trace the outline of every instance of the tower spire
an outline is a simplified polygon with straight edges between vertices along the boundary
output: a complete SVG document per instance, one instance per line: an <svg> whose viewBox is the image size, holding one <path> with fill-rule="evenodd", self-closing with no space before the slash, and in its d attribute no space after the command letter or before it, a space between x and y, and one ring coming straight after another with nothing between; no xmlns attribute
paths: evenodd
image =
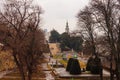
<svg viewBox="0 0 120 80"><path fill-rule="evenodd" d="M70 34L69 33L69 29L68 20L66 23L66 28L65 29L66 33Z"/></svg>

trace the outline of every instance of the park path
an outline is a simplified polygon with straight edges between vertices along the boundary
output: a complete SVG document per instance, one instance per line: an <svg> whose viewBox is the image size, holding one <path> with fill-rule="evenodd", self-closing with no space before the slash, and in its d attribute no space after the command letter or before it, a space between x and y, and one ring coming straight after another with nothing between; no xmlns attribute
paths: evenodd
<svg viewBox="0 0 120 80"><path fill-rule="evenodd" d="M53 72L48 68L48 62L45 63L42 63L43 72L45 73L46 76L46 78L45 78L46 80L55 80L53 75L51 74ZM48 59L48 58L47 58ZM48 60L47 61L48 61Z"/></svg>
<svg viewBox="0 0 120 80"><path fill-rule="evenodd" d="M4 77L5 75L10 73L14 71L12 70L8 70L0 72L0 79Z"/></svg>

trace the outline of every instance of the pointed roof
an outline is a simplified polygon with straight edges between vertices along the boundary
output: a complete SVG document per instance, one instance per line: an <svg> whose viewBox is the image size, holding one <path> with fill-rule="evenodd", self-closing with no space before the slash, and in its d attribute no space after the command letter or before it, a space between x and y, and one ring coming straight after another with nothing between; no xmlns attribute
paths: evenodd
<svg viewBox="0 0 120 80"><path fill-rule="evenodd" d="M69 27L68 22L67 20L66 25L65 31L69 34Z"/></svg>
<svg viewBox="0 0 120 80"><path fill-rule="evenodd" d="M66 25L66 27L69 27L68 22L67 20Z"/></svg>

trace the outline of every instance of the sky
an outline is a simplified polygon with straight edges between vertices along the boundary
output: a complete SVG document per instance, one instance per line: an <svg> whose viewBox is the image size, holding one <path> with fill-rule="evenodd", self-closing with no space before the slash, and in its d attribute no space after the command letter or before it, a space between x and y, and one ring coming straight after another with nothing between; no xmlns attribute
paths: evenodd
<svg viewBox="0 0 120 80"><path fill-rule="evenodd" d="M70 31L71 31L75 30L77 27L77 19L76 17L78 12L83 9L87 4L88 6L89 0L33 0L35 4L36 4L42 7L43 12L42 17L42 24L41 24L43 29L46 29L48 32L54 29L56 30L60 33L61 33L65 32L66 23L68 20ZM0 0L0 4L2 2L4 2L4 0Z"/></svg>
<svg viewBox="0 0 120 80"><path fill-rule="evenodd" d="M87 4L88 6L89 0L35 0L35 4L37 4L41 6L44 12L42 15L42 27L43 29L47 29L47 31L53 30L54 29L58 31L60 33L64 32L65 30L67 20L68 21L70 29L70 31L72 31L77 28L77 20L76 16L79 11L83 9Z"/></svg>

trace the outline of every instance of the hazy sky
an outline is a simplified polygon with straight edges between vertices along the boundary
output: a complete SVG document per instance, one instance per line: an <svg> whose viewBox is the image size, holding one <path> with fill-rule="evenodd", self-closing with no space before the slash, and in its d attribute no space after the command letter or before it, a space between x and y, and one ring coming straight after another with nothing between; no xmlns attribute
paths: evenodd
<svg viewBox="0 0 120 80"><path fill-rule="evenodd" d="M53 29L53 28L60 32L60 33L65 31L66 20L67 21L68 21L70 29L71 30L75 29L76 27L77 19L76 21L76 16L80 9L84 8L86 4L87 5L89 1L90 0L35 0L35 3L39 4L42 8L44 10L44 14L41 16L43 16L43 20L42 24L45 30L46 29L49 31Z"/></svg>
<svg viewBox="0 0 120 80"><path fill-rule="evenodd" d="M76 16L79 11L85 7L85 5L87 5L89 1L90 0L34 0L35 4L37 4L41 6L44 12L42 15L42 24L43 28L48 30L49 31L53 29L55 29L61 33L65 31L66 21L68 21L70 29L70 31L74 30L77 26L76 27L77 23L77 19ZM0 3L4 1L5 0L0 0Z"/></svg>

